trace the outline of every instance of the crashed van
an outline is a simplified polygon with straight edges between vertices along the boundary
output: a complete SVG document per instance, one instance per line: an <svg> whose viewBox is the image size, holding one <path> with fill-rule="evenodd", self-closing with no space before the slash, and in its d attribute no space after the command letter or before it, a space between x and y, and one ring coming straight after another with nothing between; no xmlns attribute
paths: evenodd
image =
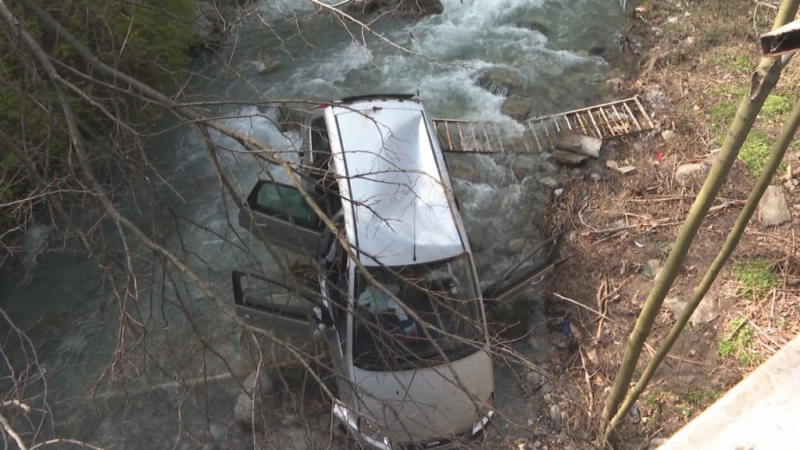
<svg viewBox="0 0 800 450"><path fill-rule="evenodd" d="M472 254L440 146L422 102L412 95L381 95L348 98L314 108L305 118L299 175L300 186L259 179L239 216L240 225L268 244L313 258L317 276L312 282L269 278L243 272L232 273L236 312L253 327L310 336L323 341L335 376L333 416L361 444L374 449L447 448L460 439L480 436L493 414L494 381L483 299ZM492 286L494 297L513 294L528 285L535 273L529 270L506 277L504 286Z"/></svg>

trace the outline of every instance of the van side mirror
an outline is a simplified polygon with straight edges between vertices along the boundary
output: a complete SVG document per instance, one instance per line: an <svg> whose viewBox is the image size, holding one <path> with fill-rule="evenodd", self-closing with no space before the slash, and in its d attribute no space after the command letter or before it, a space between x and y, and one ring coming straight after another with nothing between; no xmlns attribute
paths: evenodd
<svg viewBox="0 0 800 450"><path fill-rule="evenodd" d="M314 306L312 310L315 323L328 327L333 326L333 320L329 310L325 307L318 306Z"/></svg>

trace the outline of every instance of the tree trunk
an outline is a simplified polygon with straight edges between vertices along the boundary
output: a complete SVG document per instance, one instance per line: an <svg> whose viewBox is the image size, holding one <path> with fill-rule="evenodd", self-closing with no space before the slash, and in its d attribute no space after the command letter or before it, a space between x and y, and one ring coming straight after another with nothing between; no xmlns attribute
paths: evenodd
<svg viewBox="0 0 800 450"><path fill-rule="evenodd" d="M615 416L626 393L645 341L649 334L656 316L677 275L678 271L701 224L721 187L765 100L779 79L783 64L780 59L762 58L758 68L752 73L750 92L741 101L736 115L720 152L684 223L681 228L661 273L646 301L629 338L624 355L602 413L604 435L607 440L613 431L610 421ZM781 26L793 19L798 9L799 0L783 0L772 28Z"/></svg>

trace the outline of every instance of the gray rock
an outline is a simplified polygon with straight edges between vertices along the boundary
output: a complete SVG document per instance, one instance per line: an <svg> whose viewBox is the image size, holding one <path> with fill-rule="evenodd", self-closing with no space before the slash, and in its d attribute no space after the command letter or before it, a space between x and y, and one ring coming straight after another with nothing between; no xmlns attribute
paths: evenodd
<svg viewBox="0 0 800 450"><path fill-rule="evenodd" d="M692 185L703 179L709 167L703 162L696 163L684 164L678 167L675 173L675 180L680 184L684 186Z"/></svg>
<svg viewBox="0 0 800 450"><path fill-rule="evenodd" d="M561 430L562 423L562 419L561 408L556 404L550 406L550 415L551 425L553 430L557 432Z"/></svg>
<svg viewBox="0 0 800 450"><path fill-rule="evenodd" d="M602 180L602 176L599 174L595 172L592 172L590 175L590 179L593 181L598 182Z"/></svg>
<svg viewBox="0 0 800 450"><path fill-rule="evenodd" d="M792 221L791 215L786 198L780 186L769 186L760 201L759 206L761 222L766 226L778 226Z"/></svg>
<svg viewBox="0 0 800 450"><path fill-rule="evenodd" d="M637 405L634 403L628 411L628 421L633 424L638 424L640 421L641 416Z"/></svg>
<svg viewBox="0 0 800 450"><path fill-rule="evenodd" d="M521 238L516 238L518 239L511 240L508 244L508 251L511 253L517 253L521 251L524 247L525 245L525 240Z"/></svg>
<svg viewBox="0 0 800 450"><path fill-rule="evenodd" d="M589 52L588 52L590 56L601 56L605 55L607 49L603 46L594 46L589 49Z"/></svg>
<svg viewBox="0 0 800 450"><path fill-rule="evenodd" d="M675 132L672 130L665 130L661 132L661 137L666 141L670 140L675 137Z"/></svg>
<svg viewBox="0 0 800 450"><path fill-rule="evenodd" d="M512 97L507 99L506 99L501 108L501 113L512 118L513 119L518 122L522 122L527 119L531 111L531 106L530 101L520 97Z"/></svg>
<svg viewBox="0 0 800 450"><path fill-rule="evenodd" d="M669 440L666 438L654 438L649 441L648 445L647 450L655 450L659 447L667 442Z"/></svg>
<svg viewBox="0 0 800 450"><path fill-rule="evenodd" d="M394 14L413 19L417 19L429 15L440 14L444 11L440 0L356 0L347 4L347 11L352 13L376 15L387 14Z"/></svg>
<svg viewBox="0 0 800 450"><path fill-rule="evenodd" d="M546 382L543 384L542 384L540 389L543 394L547 394L552 392L553 390L552 386L550 383Z"/></svg>
<svg viewBox="0 0 800 450"><path fill-rule="evenodd" d="M687 301L678 296L674 296L669 298L664 301L663 306L673 312L677 317L681 313L686 306L687 305Z"/></svg>
<svg viewBox="0 0 800 450"><path fill-rule="evenodd" d="M480 87L496 95L510 96L522 89L522 84L511 70L501 67L492 67L480 71L476 83Z"/></svg>
<svg viewBox="0 0 800 450"><path fill-rule="evenodd" d="M546 378L541 374L535 371L531 371L526 374L526 383L528 387L532 390L536 390L541 388L546 382Z"/></svg>
<svg viewBox="0 0 800 450"><path fill-rule="evenodd" d="M594 137L568 130L564 130L556 136L554 145L556 149L567 151L594 158L599 158L603 141Z"/></svg>
<svg viewBox="0 0 800 450"><path fill-rule="evenodd" d="M193 50L215 50L223 47L226 41L227 30L225 21L218 11L216 7L212 2L204 0L200 0L196 2L197 18L191 23L190 28L191 33L197 42Z"/></svg>
<svg viewBox="0 0 800 450"><path fill-rule="evenodd" d="M713 320L717 315L722 304L716 296L708 296L703 298L690 319L690 323L694 326L705 324Z"/></svg>
<svg viewBox="0 0 800 450"><path fill-rule="evenodd" d="M650 276L656 279L660 273L661 269L661 264L660 260L656 259L651 259L641 268L641 272L643 275Z"/></svg>
<svg viewBox="0 0 800 450"><path fill-rule="evenodd" d="M266 370L261 370L256 378L257 372L252 372L247 378L243 384L244 389L238 397L234 410L234 416L237 422L242 426L248 428L260 429L262 424L266 423L265 418L262 412L276 408L276 386L272 376ZM253 415L255 415L255 423L253 423Z"/></svg>

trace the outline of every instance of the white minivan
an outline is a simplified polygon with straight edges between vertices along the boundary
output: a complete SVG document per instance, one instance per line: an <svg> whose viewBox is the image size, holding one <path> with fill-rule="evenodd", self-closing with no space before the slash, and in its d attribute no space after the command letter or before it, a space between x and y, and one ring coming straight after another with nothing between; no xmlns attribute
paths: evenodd
<svg viewBox="0 0 800 450"><path fill-rule="evenodd" d="M246 200L247 209L240 212L240 225L271 245L312 257L320 275L311 284L292 280L273 280L242 272L233 272L236 312L252 326L314 336L324 341L336 377L333 416L360 442L374 449L447 448L458 439L479 436L492 416L494 381L483 301L472 254L452 190L451 182L433 126L420 100L411 95L380 95L349 98L316 107L306 116L299 174L305 191L336 226L336 233L326 227L296 187L260 179ZM493 286L493 298L511 295L528 286L542 271L540 267L507 277L503 286Z"/></svg>

